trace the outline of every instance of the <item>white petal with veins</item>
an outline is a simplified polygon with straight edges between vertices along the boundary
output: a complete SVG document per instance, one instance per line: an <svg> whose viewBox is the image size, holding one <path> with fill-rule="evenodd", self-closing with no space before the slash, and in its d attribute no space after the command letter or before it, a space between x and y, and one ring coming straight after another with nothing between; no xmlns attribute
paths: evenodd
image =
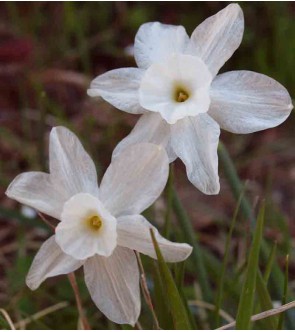
<svg viewBox="0 0 295 332"><path fill-rule="evenodd" d="M277 126L287 119L293 107L291 98L287 90L279 83L273 79L265 75L249 71L232 71L217 76L212 85L210 95L211 93L212 102L210 106L209 113L219 124L222 128L231 132L245 134Z"/></svg>
<svg viewBox="0 0 295 332"><path fill-rule="evenodd" d="M33 290L37 289L44 280L51 277L63 274L67 274L74 271L80 267L84 262L83 260L77 260L68 255L65 254L58 245L55 240L55 236L53 235L47 240L42 245L34 259L27 276L26 281L29 288Z"/></svg>
<svg viewBox="0 0 295 332"><path fill-rule="evenodd" d="M181 243L175 243L168 240L161 236L156 228L146 220L143 216L139 215L133 215L129 216L118 217L118 245L132 249L156 259L157 258L151 237L150 230L151 228L153 230L158 244L160 248L162 254L166 262L177 262L185 260L192 252L192 247L187 244Z"/></svg>
<svg viewBox="0 0 295 332"><path fill-rule="evenodd" d="M101 182L100 193L100 198L104 205L115 217L127 214L138 214L147 208L159 197L165 186L168 178L169 168L168 156L163 148L154 144L148 143L141 143L129 147L122 151L117 158L113 159Z"/></svg>
<svg viewBox="0 0 295 332"><path fill-rule="evenodd" d="M149 112L142 115L129 135L119 142L115 148L113 152L112 158L116 158L124 149L132 145L145 142L151 143L163 146L166 149L170 162L174 161L177 157L173 151L170 140L170 125L158 114L153 112Z"/></svg>
<svg viewBox="0 0 295 332"><path fill-rule="evenodd" d="M111 320L119 324L127 324L134 325L138 318L141 305L140 301L139 278L139 272L136 257L133 251L127 248L117 247L111 256L106 258L97 255L87 260L84 266L85 281L92 299L98 308Z"/></svg>
<svg viewBox="0 0 295 332"><path fill-rule="evenodd" d="M189 38L183 26L178 26L163 24L156 22L149 22L141 25L135 37L134 52L135 59L138 67L146 69L147 68L154 63L164 61L173 53L179 54L183 53L189 42Z"/></svg>
<svg viewBox="0 0 295 332"><path fill-rule="evenodd" d="M54 127L50 134L50 145L49 149L50 173L55 185L56 195L67 195L67 199L80 192L87 192L93 195L97 196L98 192L97 177L95 165L90 157L83 147L77 136L65 127Z"/></svg>
<svg viewBox="0 0 295 332"><path fill-rule="evenodd" d="M143 70L136 68L122 68L120 69L115 69L107 72L95 78L91 83L90 87L87 92L89 96L94 97L99 96L111 104L115 107L126 112L136 114L140 114L146 111L140 106L138 96L138 91L142 76L143 76L144 72Z"/></svg>
<svg viewBox="0 0 295 332"><path fill-rule="evenodd" d="M208 18L197 27L192 34L188 48L186 52L193 55L199 56L206 64L214 77L227 60L231 57L234 52L239 46L242 40L244 29L244 19L242 10L238 4L231 4L214 15Z"/></svg>
<svg viewBox="0 0 295 332"><path fill-rule="evenodd" d="M220 188L218 172L218 159L217 150L219 139L220 129L217 123L207 114L201 114L195 117L188 117L177 122L172 128L172 143L174 151L185 164L188 177L191 182L201 191L206 194L218 194Z"/></svg>
<svg viewBox="0 0 295 332"><path fill-rule="evenodd" d="M39 211L55 218L59 219L61 214L64 202L68 199L66 193L62 192L58 193L58 188L54 182L52 181L52 177L48 174L41 172L27 172L19 175L15 178L6 191L6 195L11 198L14 199L23 204L25 204Z"/></svg>

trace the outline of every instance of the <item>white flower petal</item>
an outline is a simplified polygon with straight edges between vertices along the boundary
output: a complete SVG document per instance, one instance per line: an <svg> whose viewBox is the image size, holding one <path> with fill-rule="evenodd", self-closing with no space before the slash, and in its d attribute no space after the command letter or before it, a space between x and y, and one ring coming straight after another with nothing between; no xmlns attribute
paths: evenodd
<svg viewBox="0 0 295 332"><path fill-rule="evenodd" d="M134 215L130 216L123 216L118 218L118 223L117 227L118 233L118 245L132 249L140 252L153 258L157 258L154 248L153 243L151 238L150 229L153 229L155 236L160 248L162 254L166 262L177 262L185 260L192 252L192 247L187 244L183 243L175 243L170 241L166 239L161 236L156 228L146 220L143 216L139 215Z"/></svg>
<svg viewBox="0 0 295 332"><path fill-rule="evenodd" d="M111 320L119 324L127 324L134 325L136 322L140 313L140 307L139 272L136 257L133 251L127 248L117 247L110 257L101 257L97 255L87 260L84 265L85 281L92 299L98 308Z"/></svg>
<svg viewBox="0 0 295 332"><path fill-rule="evenodd" d="M199 56L208 66L213 76L214 77L223 65L232 55L239 46L243 37L244 27L244 23L243 12L238 4L231 4L214 15L208 18L195 29L191 37L187 52L190 54Z"/></svg>
<svg viewBox="0 0 295 332"><path fill-rule="evenodd" d="M129 135L121 141L119 143L116 147L113 152L112 158L116 158L124 149L132 145L145 142L152 143L163 146L166 150L169 157L169 161L172 162L176 159L176 156L172 149L170 141L170 127L167 123L160 115L156 113L149 112L142 115Z"/></svg>
<svg viewBox="0 0 295 332"><path fill-rule="evenodd" d="M50 154L50 173L56 186L56 192L65 194L66 192L68 198L79 192L87 192L97 196L98 192L97 177L95 165L90 157L83 147L76 135L64 127L54 127L50 134L50 146L49 150Z"/></svg>
<svg viewBox="0 0 295 332"><path fill-rule="evenodd" d="M62 251L58 245L55 240L55 236L53 235L47 240L42 245L34 259L29 271L26 279L26 283L29 288L33 290L37 289L44 280L51 277L63 274L67 274L79 268L85 261L77 260L66 254Z"/></svg>
<svg viewBox="0 0 295 332"><path fill-rule="evenodd" d="M168 157L164 149L157 145L149 143L140 143L126 148L117 158L113 159L102 180L100 191L100 198L104 205L115 217L124 214L139 214L153 203L159 196L163 190L167 181L169 169Z"/></svg>
<svg viewBox="0 0 295 332"><path fill-rule="evenodd" d="M267 76L253 72L247 71L232 71L217 76L212 84L211 91L212 102L210 106L209 113L220 125L224 129L234 133L249 133L277 126L287 119L293 107L291 98L287 90L278 82Z"/></svg>
<svg viewBox="0 0 295 332"><path fill-rule="evenodd" d="M195 117L189 117L179 121L174 125L172 127L172 145L175 152L182 161L184 162L189 180L201 191L206 194L218 194L220 187L218 173L218 161L217 150L220 132L220 128L216 122L206 114L201 114Z"/></svg>
<svg viewBox="0 0 295 332"><path fill-rule="evenodd" d="M155 62L164 61L169 56L174 53L183 53L189 41L189 38L183 26L177 26L162 24L158 22L149 22L151 23L146 23L141 26L138 31L135 38L134 51L135 58L137 65L141 68L148 68L151 64Z"/></svg>
<svg viewBox="0 0 295 332"><path fill-rule="evenodd" d="M61 221L56 228L56 241L63 251L76 259L85 259L94 255L97 254L105 256L110 256L117 245L116 219L110 214L96 197L86 193L80 193L70 198L64 205L61 217ZM98 229L93 228L89 223L89 219L94 216L98 216L102 223L101 227Z"/></svg>
<svg viewBox="0 0 295 332"><path fill-rule="evenodd" d="M58 192L55 183L53 183L51 176L48 174L40 172L26 172L28 173L23 173L17 176L9 186L6 192L7 196L21 203L29 206L39 211L55 218L59 219L62 211L63 204L67 200L67 196L63 193Z"/></svg>
<svg viewBox="0 0 295 332"><path fill-rule="evenodd" d="M155 63L150 66L145 73L141 82L139 90L139 100L142 107L153 112L159 112L163 118L170 124L174 124L178 120L188 116L194 116L208 111L210 103L209 92L209 88L212 80L212 76L207 67L201 59L197 57L189 55L178 55L174 54L161 63ZM183 102L177 102L177 91L183 91L188 95L188 99Z"/></svg>
<svg viewBox="0 0 295 332"><path fill-rule="evenodd" d="M90 88L87 92L89 96L94 97L99 96L111 104L115 107L123 111L135 114L139 114L144 112L145 110L140 106L138 98L138 91L141 79L143 75L144 71L140 69L136 68L122 68L109 71L95 78L91 83Z"/></svg>

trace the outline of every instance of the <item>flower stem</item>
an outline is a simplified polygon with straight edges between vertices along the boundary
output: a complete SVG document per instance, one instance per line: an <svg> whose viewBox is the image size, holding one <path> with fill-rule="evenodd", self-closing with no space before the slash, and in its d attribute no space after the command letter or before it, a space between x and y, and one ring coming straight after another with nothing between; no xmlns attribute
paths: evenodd
<svg viewBox="0 0 295 332"><path fill-rule="evenodd" d="M160 326L159 325L158 319L154 310L154 309L150 293L147 285L144 268L141 260L140 255L138 252L134 251L135 252L139 267L141 276L140 281L144 297L147 304L150 309L152 316L153 316L154 324L155 329L160 330L161 330Z"/></svg>
<svg viewBox="0 0 295 332"><path fill-rule="evenodd" d="M83 306L82 308L82 303L80 294L76 279L75 274L74 272L68 274L68 278L73 289L77 306L78 312L79 312L79 316L81 320L85 330L89 330L91 329L87 319L84 313Z"/></svg>
<svg viewBox="0 0 295 332"><path fill-rule="evenodd" d="M205 266L201 248L200 247L196 236L195 231L192 226L191 222L185 210L180 201L175 188L173 188L172 195L172 202L174 211L177 217L179 223L187 241L192 245L194 249L191 256L194 263L196 267L196 270L198 274L198 280L202 290L204 300L210 303L212 300L212 292L210 287L206 269Z"/></svg>

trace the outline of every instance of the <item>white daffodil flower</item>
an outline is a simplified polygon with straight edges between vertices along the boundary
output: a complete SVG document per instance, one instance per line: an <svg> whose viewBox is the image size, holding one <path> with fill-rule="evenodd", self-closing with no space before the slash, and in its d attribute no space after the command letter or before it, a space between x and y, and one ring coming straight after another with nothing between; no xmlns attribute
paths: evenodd
<svg viewBox="0 0 295 332"><path fill-rule="evenodd" d="M218 162L217 149L221 128L234 133L250 133L279 125L288 117L293 107L287 90L279 83L264 75L245 70L228 72L217 76L218 71L240 45L244 29L243 13L238 4L230 4L215 15L208 18L195 29L190 39L183 26L164 25L157 22L142 24L135 38L134 55L138 68L125 68L113 70L99 76L92 81L88 94L92 96L99 96L120 110L135 114L143 114L129 136L122 140L114 151L114 156L128 145L144 141L163 145L167 151L171 162L178 157L184 162L189 180L200 190L207 194L215 194L219 192Z"/></svg>
<svg viewBox="0 0 295 332"><path fill-rule="evenodd" d="M32 264L26 280L27 285L34 291L46 278L71 272L83 265L86 285L95 304L109 319L120 324L127 323L133 325L137 321L140 311L139 271L134 250L155 258L156 256L150 236L150 227L154 230L158 243L167 262L176 262L184 260L190 255L192 249L189 245L170 242L162 237L157 231L140 213L152 204L162 192L167 181L169 164L165 149L154 144L146 143L131 146L113 160L103 177L99 188L98 186L95 165L75 135L64 127L55 127L50 133L50 174L39 172L20 173L10 185L6 192L7 196L50 216L60 220L55 232L41 247Z"/></svg>

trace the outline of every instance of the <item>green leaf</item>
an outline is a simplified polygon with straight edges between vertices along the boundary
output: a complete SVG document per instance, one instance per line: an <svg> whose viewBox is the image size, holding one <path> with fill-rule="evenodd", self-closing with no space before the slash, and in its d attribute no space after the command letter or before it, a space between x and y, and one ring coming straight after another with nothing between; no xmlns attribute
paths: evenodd
<svg viewBox="0 0 295 332"><path fill-rule="evenodd" d="M287 300L288 290L288 283L289 265L289 255L286 256L285 267L285 274L284 287L284 291L282 301L282 305L286 304ZM283 327L284 318L285 314L286 313L282 312L279 317L279 320L277 330L281 330Z"/></svg>
<svg viewBox="0 0 295 332"><path fill-rule="evenodd" d="M203 254L196 237L196 233L192 226L191 222L185 210L182 205L174 188L173 189L173 198L172 202L173 204L173 208L186 241L193 246L193 251L191 255L191 259L195 265L195 273L199 283L202 291L203 299L207 302L211 303L213 298L211 289L209 284L209 280L204 262Z"/></svg>
<svg viewBox="0 0 295 332"><path fill-rule="evenodd" d="M259 269L258 268L257 274L256 285L256 289L258 296L261 311L266 311L274 308L273 307L273 306L271 298L266 286L266 284ZM262 329L271 330L275 330L277 326L277 317L275 316L271 316L267 318L260 321L259 322L260 325Z"/></svg>
<svg viewBox="0 0 295 332"><path fill-rule="evenodd" d="M225 273L227 265L228 259L231 240L234 228L236 223L237 217L240 207L241 202L244 194L244 188L240 194L234 213L233 217L231 222L230 229L227 236L225 247L224 260L223 258L222 265L220 275L220 277L218 281L218 288L216 297L215 314L215 322L217 328L220 324L220 316L219 312L221 308L222 302L222 298L224 289L224 285Z"/></svg>
<svg viewBox="0 0 295 332"><path fill-rule="evenodd" d="M166 291L165 291L158 264L157 265L155 260L155 262L153 272L153 277L154 283L153 294L155 311L157 315L159 322L160 327L165 330L169 330L173 329L173 322L171 314L168 307L169 300Z"/></svg>
<svg viewBox="0 0 295 332"><path fill-rule="evenodd" d="M185 307L184 307L181 296L179 293L170 271L162 256L160 249L156 240L152 229L150 229L152 239L154 247L156 252L161 278L166 291L169 302L169 306L172 316L174 324L175 329L180 330L187 330L191 328Z"/></svg>
<svg viewBox="0 0 295 332"><path fill-rule="evenodd" d="M277 243L275 242L272 248L268 258L265 270L263 277L266 285L268 284L268 282L274 263L274 262L276 255Z"/></svg>
<svg viewBox="0 0 295 332"><path fill-rule="evenodd" d="M262 239L265 207L264 203L260 210L258 215L256 227L252 244L250 250L245 279L243 286L238 308L238 311L236 321L236 329L250 329L251 323L250 319L253 312L256 283L258 267L260 247Z"/></svg>

